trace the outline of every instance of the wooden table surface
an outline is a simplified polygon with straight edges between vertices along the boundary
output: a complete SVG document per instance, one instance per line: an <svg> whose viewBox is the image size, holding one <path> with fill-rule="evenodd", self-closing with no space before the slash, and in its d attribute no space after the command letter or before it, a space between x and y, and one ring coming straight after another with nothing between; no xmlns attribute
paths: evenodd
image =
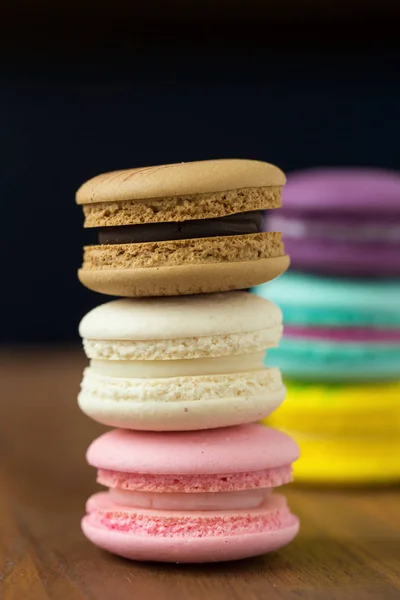
<svg viewBox="0 0 400 600"><path fill-rule="evenodd" d="M61 349L2 350L0 365L1 396L0 403L0 599L5 600L216 600L320 600L387 600L400 599L400 489L336 491L302 489L291 486L285 490L293 511L300 516L302 525L299 537L286 548L269 556L233 563L194 566L135 563L110 555L92 546L81 533L79 524L86 498L96 489L95 471L86 465L84 456L87 445L104 430L78 411L76 397L85 360L82 351L75 349Z"/></svg>

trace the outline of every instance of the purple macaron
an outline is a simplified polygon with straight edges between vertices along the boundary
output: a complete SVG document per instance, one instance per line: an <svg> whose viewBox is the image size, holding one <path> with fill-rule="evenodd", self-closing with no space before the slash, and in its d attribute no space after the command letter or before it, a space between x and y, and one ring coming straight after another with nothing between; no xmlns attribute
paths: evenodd
<svg viewBox="0 0 400 600"><path fill-rule="evenodd" d="M400 276L400 173L377 169L357 168L319 168L295 173L288 177L288 182L283 192L283 208L279 210L279 214L269 213L267 226L269 230L283 232L286 252L290 255L292 267L299 270L336 275L395 277Z"/></svg>

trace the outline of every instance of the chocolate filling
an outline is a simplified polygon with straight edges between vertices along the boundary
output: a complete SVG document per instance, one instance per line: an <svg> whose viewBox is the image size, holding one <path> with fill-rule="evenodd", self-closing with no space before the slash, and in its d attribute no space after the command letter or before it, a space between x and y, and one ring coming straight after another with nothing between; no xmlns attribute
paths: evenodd
<svg viewBox="0 0 400 600"><path fill-rule="evenodd" d="M228 236L259 233L262 229L263 211L250 211L213 219L191 220L179 222L155 223L101 228L97 231L99 244L120 244L175 240L197 238Z"/></svg>

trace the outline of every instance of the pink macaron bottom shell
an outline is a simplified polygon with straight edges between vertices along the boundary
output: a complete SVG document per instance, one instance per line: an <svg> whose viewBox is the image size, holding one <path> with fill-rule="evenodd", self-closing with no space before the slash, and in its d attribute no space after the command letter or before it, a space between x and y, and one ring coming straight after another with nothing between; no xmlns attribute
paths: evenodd
<svg viewBox="0 0 400 600"><path fill-rule="evenodd" d="M249 489L278 487L292 481L292 468L290 464L279 467L254 471L234 473L187 475L189 474L177 474L173 475L165 474L128 473L117 471L99 469L97 475L97 482L110 488L118 488L124 490L129 490L155 492L184 492L188 493L205 492L237 491Z"/></svg>
<svg viewBox="0 0 400 600"><path fill-rule="evenodd" d="M87 513L82 522L83 532L94 544L104 549L127 558L138 560L188 563L224 561L251 557L275 550L289 543L297 534L299 527L299 520L288 509L285 498L275 494L268 496L259 508L244 511L206 511L202 512L164 511L123 507L112 502L109 498L109 494L106 492L93 495L87 503Z"/></svg>
<svg viewBox="0 0 400 600"><path fill-rule="evenodd" d="M351 342L392 343L400 343L400 329L383 329L360 327L335 328L325 327L306 327L291 325L285 326L285 337L294 337L304 339L311 339L326 340L342 342Z"/></svg>
<svg viewBox="0 0 400 600"><path fill-rule="evenodd" d="M90 521L94 525L108 529L141 535L157 535L178 537L190 535L192 537L213 537L218 534L227 535L254 533L284 528L293 524L293 516L288 509L286 500L283 496L275 494L265 499L261 506L255 509L241 510L195 511L172 511L136 508L117 504L112 500L107 492L100 492L89 499L86 506Z"/></svg>

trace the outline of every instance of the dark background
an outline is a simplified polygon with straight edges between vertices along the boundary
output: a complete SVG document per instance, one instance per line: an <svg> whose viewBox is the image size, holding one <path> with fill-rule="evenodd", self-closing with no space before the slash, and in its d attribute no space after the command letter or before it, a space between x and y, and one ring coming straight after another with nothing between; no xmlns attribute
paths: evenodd
<svg viewBox="0 0 400 600"><path fill-rule="evenodd" d="M85 237L80 209L74 205L74 191L86 179L103 171L162 163L224 157L256 158L276 163L286 171L318 165L365 165L399 168L400 49L397 6L391 2L318 1L268 2L179 1L163 2L42 2L3 2L0 7L1 231L2 254L1 273L1 342L61 342L77 340L77 324L85 312L105 298L85 290L75 278Z"/></svg>

